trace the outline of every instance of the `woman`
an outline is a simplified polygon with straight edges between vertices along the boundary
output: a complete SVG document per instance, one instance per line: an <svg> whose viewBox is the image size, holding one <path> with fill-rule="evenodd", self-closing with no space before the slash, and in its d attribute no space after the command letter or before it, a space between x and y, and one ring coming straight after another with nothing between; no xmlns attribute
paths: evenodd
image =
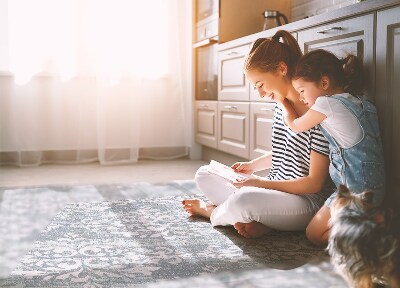
<svg viewBox="0 0 400 288"><path fill-rule="evenodd" d="M318 245L326 244L327 240L329 214L317 212L323 205L325 200L332 192L332 182L328 176L329 158L329 152L328 143L317 127L298 134L292 132L283 122L281 106L277 105L275 111L272 138L272 155L265 155L248 162L238 162L231 166L237 171L248 174L270 168L269 176L265 177L251 177L245 180L231 183L223 178L212 173L207 165L202 167L197 171L195 178L199 188L213 204L208 204L198 199L183 200L184 209L191 215L199 215L210 219L213 226L224 225L233 225L240 235L250 238L259 237L267 233L272 229L288 231L305 230L309 240ZM246 58L244 70L246 77L259 93L262 98L266 97L272 102L278 97L287 99L299 115L303 115L308 109L306 105L299 100L298 94L291 84L291 77L296 62L302 55L297 42L289 32L280 30L271 39L263 38L257 40Z"/></svg>

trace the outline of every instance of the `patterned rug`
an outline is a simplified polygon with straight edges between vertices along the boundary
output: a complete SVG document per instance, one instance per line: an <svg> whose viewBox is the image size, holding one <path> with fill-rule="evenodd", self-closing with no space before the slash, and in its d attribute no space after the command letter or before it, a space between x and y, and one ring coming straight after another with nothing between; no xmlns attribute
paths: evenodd
<svg viewBox="0 0 400 288"><path fill-rule="evenodd" d="M33 249L34 242L38 239L39 235L52 220L52 218L64 208L67 204L74 203L80 203L123 200L128 199L143 199L167 196L184 196L193 195L199 192L193 180L177 180L164 183L158 183L138 182L127 184L95 185L55 186L47 186L16 188L0 188L0 286L15 268L20 260L29 250Z"/></svg>
<svg viewBox="0 0 400 288"><path fill-rule="evenodd" d="M10 277L3 283L1 287L346 287L340 277L332 271L326 252L311 245L306 239L303 233L274 232L260 239L246 239L238 235L232 227L212 228L209 222L201 218L188 217L181 207L181 200L198 192L193 181L179 183L149 184L139 193L137 187L127 186L100 187L90 186L83 190L81 185L78 190L83 193L87 188L92 190L85 202L65 204L42 232L36 237L36 241L28 253L22 258ZM101 195L99 202L93 202L94 189ZM44 203L35 202L39 207L36 211L47 210ZM53 187L51 195L60 190ZM2 201L6 199L7 193L3 192ZM119 194L106 192L119 190ZM49 200L37 198L49 204ZM134 200L123 200L130 196Z"/></svg>

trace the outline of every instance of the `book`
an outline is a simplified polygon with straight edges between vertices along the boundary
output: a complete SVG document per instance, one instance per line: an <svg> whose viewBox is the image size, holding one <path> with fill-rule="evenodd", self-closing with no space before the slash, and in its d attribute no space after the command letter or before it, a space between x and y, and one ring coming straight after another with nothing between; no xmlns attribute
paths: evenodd
<svg viewBox="0 0 400 288"><path fill-rule="evenodd" d="M237 172L232 168L216 161L215 160L211 160L209 167L210 167L210 172L214 174L218 175L232 182L242 181L246 179L252 178L252 175L247 174L243 173Z"/></svg>

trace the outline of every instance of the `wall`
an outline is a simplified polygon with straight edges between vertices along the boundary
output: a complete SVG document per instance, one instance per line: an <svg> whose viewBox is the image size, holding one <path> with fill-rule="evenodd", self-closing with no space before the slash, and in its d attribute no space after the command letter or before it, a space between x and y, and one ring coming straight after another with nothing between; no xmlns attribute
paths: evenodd
<svg viewBox="0 0 400 288"><path fill-rule="evenodd" d="M259 32L263 30L263 25L264 21L263 12L266 10L276 10L281 12L287 16L290 23L291 19L291 0L272 0L268 1L262 0L253 0L249 1L241 0L221 0L220 5L219 34L219 41L221 43Z"/></svg>
<svg viewBox="0 0 400 288"><path fill-rule="evenodd" d="M340 8L354 4L360 1L357 0L291 0L292 4L291 13L291 22L298 20L315 15L323 13Z"/></svg>

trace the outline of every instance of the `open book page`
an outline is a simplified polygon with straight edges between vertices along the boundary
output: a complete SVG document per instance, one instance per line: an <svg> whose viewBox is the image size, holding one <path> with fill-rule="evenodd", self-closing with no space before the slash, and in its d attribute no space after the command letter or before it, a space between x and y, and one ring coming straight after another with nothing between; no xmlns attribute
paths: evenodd
<svg viewBox="0 0 400 288"><path fill-rule="evenodd" d="M209 166L210 168L210 172L220 176L232 182L240 181L245 179L252 178L252 175L236 172L235 172L233 168L230 167L216 161L212 160L211 161Z"/></svg>

